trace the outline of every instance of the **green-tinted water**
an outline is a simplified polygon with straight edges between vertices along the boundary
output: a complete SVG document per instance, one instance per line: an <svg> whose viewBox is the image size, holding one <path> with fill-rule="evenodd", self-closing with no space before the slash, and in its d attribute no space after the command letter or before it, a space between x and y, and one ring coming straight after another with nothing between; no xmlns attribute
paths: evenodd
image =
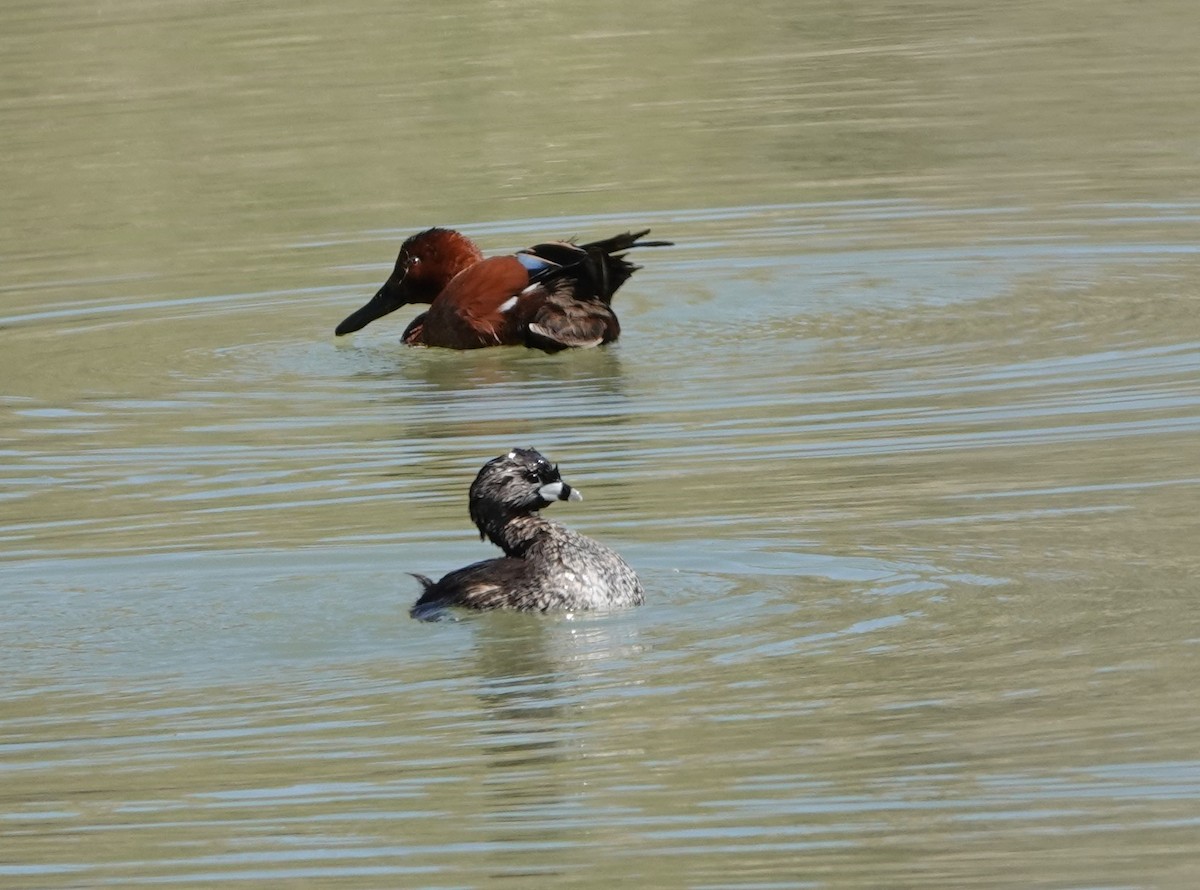
<svg viewBox="0 0 1200 890"><path fill-rule="evenodd" d="M0 399L0 883L15 887L333 885L345 887L1189 887L1200 850L1200 723L1190 693L1197 672L1200 474L1199 33L1191 3L1086 5L897 4L442 4L430 11L387 4L29 4L0 11ZM617 297L624 338L609 349L549 356L514 349L458 354L401 348L402 311L344 342L331 329L379 285L403 236L431 224L459 225L493 253L568 234L595 238L646 225L678 247L638 253L644 268ZM579 619L500 615L429 627L408 620L417 571L435 575L489 554L466 519L466 488L482 461L515 444L541 447L588 498L552 515L617 547L641 572L650 602L634 613Z"/></svg>

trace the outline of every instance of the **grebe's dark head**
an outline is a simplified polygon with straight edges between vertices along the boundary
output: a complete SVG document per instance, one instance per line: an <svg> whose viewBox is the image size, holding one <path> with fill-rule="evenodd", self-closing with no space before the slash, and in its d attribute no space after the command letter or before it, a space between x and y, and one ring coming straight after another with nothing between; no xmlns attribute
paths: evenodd
<svg viewBox="0 0 1200 890"><path fill-rule="evenodd" d="M531 514L557 501L582 501L582 495L562 479L557 466L552 464L536 450L516 448L484 464L471 486L469 506L471 517L483 535L486 529L516 516Z"/></svg>

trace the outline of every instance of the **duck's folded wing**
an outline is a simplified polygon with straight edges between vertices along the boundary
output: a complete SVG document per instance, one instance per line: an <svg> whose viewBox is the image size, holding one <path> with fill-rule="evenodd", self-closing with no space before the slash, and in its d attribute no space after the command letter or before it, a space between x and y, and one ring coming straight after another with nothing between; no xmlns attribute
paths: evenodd
<svg viewBox="0 0 1200 890"><path fill-rule="evenodd" d="M641 247L671 246L672 241L640 241L650 230L646 229L636 232L627 232L606 239L580 244L571 241L545 242L526 249L523 253L553 264L576 282L576 295L580 298L598 299L606 303L638 267L618 252Z"/></svg>
<svg viewBox="0 0 1200 890"><path fill-rule="evenodd" d="M562 296L556 296L549 299L539 307L527 326L526 342L528 346L552 352L568 348L584 348L597 346L615 340L619 336L620 328L616 317L608 306L596 301L581 301Z"/></svg>
<svg viewBox="0 0 1200 890"><path fill-rule="evenodd" d="M405 329L402 334L400 341L408 345L425 345L424 325L428 312L423 312L414 318Z"/></svg>

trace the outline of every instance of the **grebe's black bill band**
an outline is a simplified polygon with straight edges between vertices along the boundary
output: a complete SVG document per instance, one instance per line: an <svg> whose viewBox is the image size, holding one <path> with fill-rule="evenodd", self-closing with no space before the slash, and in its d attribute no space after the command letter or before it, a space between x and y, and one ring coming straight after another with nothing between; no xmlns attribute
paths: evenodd
<svg viewBox="0 0 1200 890"><path fill-rule="evenodd" d="M541 486L538 490L539 497L547 503L551 503L557 500L562 501L579 501L583 499L581 493L563 481L556 481Z"/></svg>

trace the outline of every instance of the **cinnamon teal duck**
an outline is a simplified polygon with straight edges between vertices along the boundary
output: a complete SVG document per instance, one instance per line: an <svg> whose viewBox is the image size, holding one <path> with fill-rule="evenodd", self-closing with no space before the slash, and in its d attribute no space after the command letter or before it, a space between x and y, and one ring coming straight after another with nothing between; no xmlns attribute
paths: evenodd
<svg viewBox="0 0 1200 890"><path fill-rule="evenodd" d="M393 271L378 291L366 304L338 324L335 334L346 335L407 304L429 304L429 309L416 317L401 334L404 344L469 349L503 345L523 345L549 352L602 345L618 339L621 326L610 305L614 294L638 268L622 253L635 247L671 246L672 242L642 240L650 231L628 232L595 242L552 241L539 244L512 255L485 258L474 242L456 230L435 227L411 236L402 244Z"/></svg>

